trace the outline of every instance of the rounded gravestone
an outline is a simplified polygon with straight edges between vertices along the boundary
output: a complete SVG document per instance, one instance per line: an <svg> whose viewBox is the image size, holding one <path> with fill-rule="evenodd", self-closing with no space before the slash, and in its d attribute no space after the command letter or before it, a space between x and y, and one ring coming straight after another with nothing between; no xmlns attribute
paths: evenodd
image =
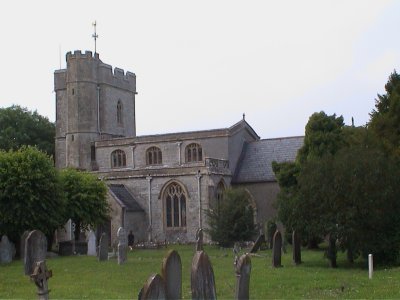
<svg viewBox="0 0 400 300"><path fill-rule="evenodd" d="M37 230L32 230L29 234L26 239L25 243L24 266L25 275L31 275L33 272L37 262L45 260L47 251L47 240L45 236L41 231Z"/></svg>
<svg viewBox="0 0 400 300"><path fill-rule="evenodd" d="M3 235L1 239L0 246L0 263L7 264L5 263L10 263L12 262L13 250L12 245L6 235Z"/></svg>

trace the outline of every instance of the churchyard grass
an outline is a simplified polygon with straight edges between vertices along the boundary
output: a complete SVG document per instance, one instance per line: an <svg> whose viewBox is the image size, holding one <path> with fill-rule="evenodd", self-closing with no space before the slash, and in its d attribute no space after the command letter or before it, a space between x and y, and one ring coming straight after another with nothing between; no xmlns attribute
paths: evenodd
<svg viewBox="0 0 400 300"><path fill-rule="evenodd" d="M250 299L288 298L310 298L314 299L329 298L400 298L400 268L378 268L375 272L372 280L368 280L368 270L359 264L353 267L346 263L344 254L339 253L338 261L339 269L328 269L328 261L323 258L323 251L302 251L302 264L298 266L293 266L291 250L288 246L287 253L282 256L282 268L271 268L271 250L259 251L256 256L252 256L252 269L250 283ZM118 265L116 259L99 262L96 257L86 256L60 257L47 260L47 267L53 271L53 276L49 281L50 299L137 299L137 294L150 274L160 272L163 257L167 252L167 248L158 250L135 250L128 253L128 261L122 265ZM23 265L21 261L14 261L10 264L0 266L0 299L19 298L30 299L35 298L36 287L23 273ZM234 296L235 282L235 276L233 272L233 254L232 249L222 249L211 246L205 246L205 250L209 256L214 270L218 299L230 299ZM181 256L183 273L182 295L184 299L191 299L190 284L190 278L191 260L196 246L170 245L169 249L176 249Z"/></svg>

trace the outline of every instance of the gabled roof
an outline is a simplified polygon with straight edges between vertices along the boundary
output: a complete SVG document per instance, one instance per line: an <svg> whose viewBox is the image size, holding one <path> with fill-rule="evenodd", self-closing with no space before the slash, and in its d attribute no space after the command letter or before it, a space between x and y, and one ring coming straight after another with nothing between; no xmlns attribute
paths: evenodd
<svg viewBox="0 0 400 300"><path fill-rule="evenodd" d="M276 181L272 166L273 161L279 162L294 161L298 151L302 147L304 140L304 136L299 137L291 137L271 139L266 139L252 142L245 144L243 151L242 156L233 179L233 183L248 183L261 182Z"/></svg>
<svg viewBox="0 0 400 300"><path fill-rule="evenodd" d="M116 199L118 201L125 207L127 211L142 212L144 211L138 203L134 198L133 196L127 189L123 184L112 184L108 186L111 192L111 193Z"/></svg>

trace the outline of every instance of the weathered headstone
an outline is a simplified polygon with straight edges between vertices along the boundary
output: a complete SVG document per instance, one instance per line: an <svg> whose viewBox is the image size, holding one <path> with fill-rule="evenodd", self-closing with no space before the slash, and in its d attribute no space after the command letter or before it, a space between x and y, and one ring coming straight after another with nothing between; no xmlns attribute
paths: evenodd
<svg viewBox="0 0 400 300"><path fill-rule="evenodd" d="M165 284L165 291L167 299L182 299L181 294L182 295L181 291L182 281L182 268L181 259L179 255L175 250L171 250L164 259L162 266L161 274Z"/></svg>
<svg viewBox="0 0 400 300"><path fill-rule="evenodd" d="M294 230L292 234L292 238L293 256L293 263L296 265L301 264L301 242L299 234Z"/></svg>
<svg viewBox="0 0 400 300"><path fill-rule="evenodd" d="M236 267L239 257L238 255L239 255L240 250L240 246L238 242L236 242L235 241L233 250L234 256L234 266Z"/></svg>
<svg viewBox="0 0 400 300"><path fill-rule="evenodd" d="M236 266L236 275L237 277L235 293L235 299L249 299L249 286L250 282L251 266L251 259L249 254L243 254L239 259Z"/></svg>
<svg viewBox="0 0 400 300"><path fill-rule="evenodd" d="M250 253L256 253L260 247L261 245L265 240L265 236L266 235L263 234L259 235L250 251Z"/></svg>
<svg viewBox="0 0 400 300"><path fill-rule="evenodd" d="M37 262L45 260L47 251L47 240L45 236L41 231L37 230L32 230L28 235L25 242L24 259L24 267L25 275L31 275L33 272Z"/></svg>
<svg viewBox="0 0 400 300"><path fill-rule="evenodd" d="M88 239L87 248L88 246L87 255L90 256L95 256L97 255L96 250L96 237L95 233L91 230L88 235Z"/></svg>
<svg viewBox="0 0 400 300"><path fill-rule="evenodd" d="M216 292L214 275L212 266L210 261L207 255L204 251L197 251L194 256L192 261L191 274L191 285L192 299L216 299Z"/></svg>
<svg viewBox="0 0 400 300"><path fill-rule="evenodd" d="M117 232L118 244L118 264L122 264L126 262L127 258L127 252L128 248L127 237L125 230L123 227L120 227Z"/></svg>
<svg viewBox="0 0 400 300"><path fill-rule="evenodd" d="M7 264L5 263L10 263L12 262L13 250L12 246L6 235L3 235L1 239L0 246L0 263Z"/></svg>
<svg viewBox="0 0 400 300"><path fill-rule="evenodd" d="M101 261L108 260L108 249L109 239L107 234L105 233L104 232L101 236L99 244L98 256L98 260Z"/></svg>
<svg viewBox="0 0 400 300"><path fill-rule="evenodd" d="M38 289L38 299L41 300L48 300L49 298L48 293L49 295L50 290L48 288L48 279L53 276L52 275L52 271L51 270L47 270L47 267L45 261L40 261L36 263L33 273L30 276L36 285Z"/></svg>
<svg viewBox="0 0 400 300"><path fill-rule="evenodd" d="M282 238L281 234L279 230L277 230L274 235L273 238L273 245L272 262L272 266L276 268L282 266L281 263L281 258Z"/></svg>
<svg viewBox="0 0 400 300"><path fill-rule="evenodd" d="M199 228L196 233L196 251L203 251L203 229L201 228Z"/></svg>
<svg viewBox="0 0 400 300"><path fill-rule="evenodd" d="M155 299L166 299L166 295L164 283L162 277L158 274L152 274L148 279L143 288L140 292L138 297L140 300Z"/></svg>

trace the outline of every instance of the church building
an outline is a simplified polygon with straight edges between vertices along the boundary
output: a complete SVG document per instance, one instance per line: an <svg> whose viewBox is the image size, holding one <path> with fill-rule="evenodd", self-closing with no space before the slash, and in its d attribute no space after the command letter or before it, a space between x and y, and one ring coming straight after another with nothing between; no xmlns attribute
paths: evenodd
<svg viewBox="0 0 400 300"><path fill-rule="evenodd" d="M55 70L54 81L56 96L56 168L72 167L90 171L108 185L108 200L112 209L109 223L102 228L115 240L117 229L122 226L135 234L135 241L145 241L194 242L198 227L207 228L206 210L218 205L226 188L236 186L244 188L249 195L254 212L254 222L262 225L265 221L274 217L276 213L272 205L276 198L279 188L270 165L274 161L293 161L303 142L303 137L292 137L269 139L261 139L244 118L226 128L141 136L136 135L135 105L136 97L136 79L135 74L106 64L101 61L98 53L75 51L66 55L67 69Z"/></svg>

